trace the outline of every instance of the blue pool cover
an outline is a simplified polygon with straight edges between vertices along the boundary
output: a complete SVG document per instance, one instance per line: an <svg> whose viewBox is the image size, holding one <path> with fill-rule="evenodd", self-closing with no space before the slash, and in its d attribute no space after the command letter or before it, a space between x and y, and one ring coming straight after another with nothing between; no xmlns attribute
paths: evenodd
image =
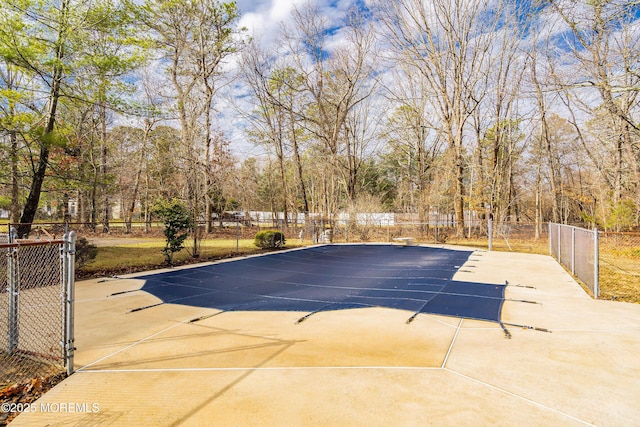
<svg viewBox="0 0 640 427"><path fill-rule="evenodd" d="M453 277L473 252L416 246L403 247L392 245L326 245L291 251L276 252L267 255L137 277L146 281L142 289L168 303L219 309L226 311L287 311L312 312L369 307L386 307L409 311L499 322L504 298L504 285L456 281Z"/></svg>

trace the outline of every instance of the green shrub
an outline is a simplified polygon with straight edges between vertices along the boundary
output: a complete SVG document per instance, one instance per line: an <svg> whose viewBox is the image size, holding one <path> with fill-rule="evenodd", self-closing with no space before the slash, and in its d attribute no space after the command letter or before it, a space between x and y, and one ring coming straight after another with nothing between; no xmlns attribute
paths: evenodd
<svg viewBox="0 0 640 427"><path fill-rule="evenodd" d="M269 230L265 230L257 233L254 240L254 245L261 248L268 249L274 249L284 247L285 243L285 237L282 232L277 231Z"/></svg>
<svg viewBox="0 0 640 427"><path fill-rule="evenodd" d="M97 247L93 244L88 241L85 237L79 237L76 241L75 254L76 266L80 267L84 266L86 263L91 261L96 258L98 251Z"/></svg>
<svg viewBox="0 0 640 427"><path fill-rule="evenodd" d="M183 244L193 227L193 220L189 211L180 201L173 199L169 200L159 201L155 203L152 209L152 213L161 219L165 227L164 232L166 239L165 248L161 250L165 256L165 262L170 265L173 265L173 254L178 252L184 248Z"/></svg>

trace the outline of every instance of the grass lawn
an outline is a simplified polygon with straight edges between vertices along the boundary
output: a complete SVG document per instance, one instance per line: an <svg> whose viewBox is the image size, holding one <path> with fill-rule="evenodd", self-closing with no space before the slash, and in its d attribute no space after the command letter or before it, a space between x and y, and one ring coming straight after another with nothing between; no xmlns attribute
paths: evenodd
<svg viewBox="0 0 640 427"><path fill-rule="evenodd" d="M164 254L161 252L166 242L160 238L152 238L142 243L117 243L112 246L102 246L98 248L96 258L79 268L79 277L104 276L134 272L166 267ZM185 249L174 255L174 265L181 265L227 258L235 256L253 254L265 252L266 251L253 245L254 239L239 239L236 249L236 239L216 239L214 240L202 240L200 246L200 254L197 258L192 257L192 241L185 242ZM301 245L297 242L292 244L287 243L286 248L298 247Z"/></svg>
<svg viewBox="0 0 640 427"><path fill-rule="evenodd" d="M511 239L507 241L503 239L497 238L493 241L492 250L499 251L516 252L549 255L549 245L546 239L532 240L527 240ZM487 240L477 239L459 239L461 240L449 239L446 244L467 246L487 250Z"/></svg>
<svg viewBox="0 0 640 427"><path fill-rule="evenodd" d="M601 245L600 250L599 277L600 293L599 299L611 300L635 303L640 303L640 257L638 248L624 252ZM544 240L537 241L509 241L508 245L503 239L493 242L493 250L502 251L509 251L549 255L549 244ZM486 249L486 241L464 241L450 243L454 244L458 243L462 245ZM579 284L589 293L588 287L576 278Z"/></svg>
<svg viewBox="0 0 640 427"><path fill-rule="evenodd" d="M628 302L640 303L640 257L634 254L630 256L622 255L613 251L602 250L601 247L599 268L600 288L600 298Z"/></svg>

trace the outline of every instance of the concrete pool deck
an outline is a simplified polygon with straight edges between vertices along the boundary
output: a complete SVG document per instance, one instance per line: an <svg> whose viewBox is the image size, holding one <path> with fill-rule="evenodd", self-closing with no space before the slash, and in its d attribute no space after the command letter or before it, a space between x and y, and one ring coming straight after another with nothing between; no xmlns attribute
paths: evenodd
<svg viewBox="0 0 640 427"><path fill-rule="evenodd" d="M138 289L144 284L133 275L108 281L92 280L76 283L76 372L37 401L35 412L18 415L11 426L66 425L444 425L579 425L626 426L640 423L640 305L591 299L569 274L550 257L515 253L476 251L453 279L498 284L508 281L502 319L508 329L512 337L508 340L499 324L422 313L407 325L411 312L386 308L365 308L317 313L298 324L302 312L223 312L213 309L167 304L132 312L136 308L157 304L160 300Z"/></svg>

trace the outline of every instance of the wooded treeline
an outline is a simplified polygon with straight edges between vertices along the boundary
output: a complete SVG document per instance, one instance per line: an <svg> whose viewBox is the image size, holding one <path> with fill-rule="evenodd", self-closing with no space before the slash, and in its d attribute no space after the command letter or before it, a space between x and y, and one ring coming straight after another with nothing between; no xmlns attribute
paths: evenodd
<svg viewBox="0 0 640 427"><path fill-rule="evenodd" d="M77 220L108 229L111 218L148 219L153 202L176 197L186 204L196 220L211 219L227 210L268 210L292 217L295 212L314 213L329 219L338 212L406 211L427 220L432 211L454 214L462 235L465 215L507 221L582 223L615 230L638 228L640 219L640 4L636 1L394 0L376 0L369 8L353 7L329 19L313 2L293 8L291 20L284 24L278 37L267 44L238 26L241 16L236 4L207 0L148 0L142 4L123 0L6 0L0 7L0 207L9 210L12 222L28 223L49 213L60 220L75 213ZM224 126L230 116L244 127L245 139L267 154L238 158ZM72 200L77 212L67 211Z"/></svg>

